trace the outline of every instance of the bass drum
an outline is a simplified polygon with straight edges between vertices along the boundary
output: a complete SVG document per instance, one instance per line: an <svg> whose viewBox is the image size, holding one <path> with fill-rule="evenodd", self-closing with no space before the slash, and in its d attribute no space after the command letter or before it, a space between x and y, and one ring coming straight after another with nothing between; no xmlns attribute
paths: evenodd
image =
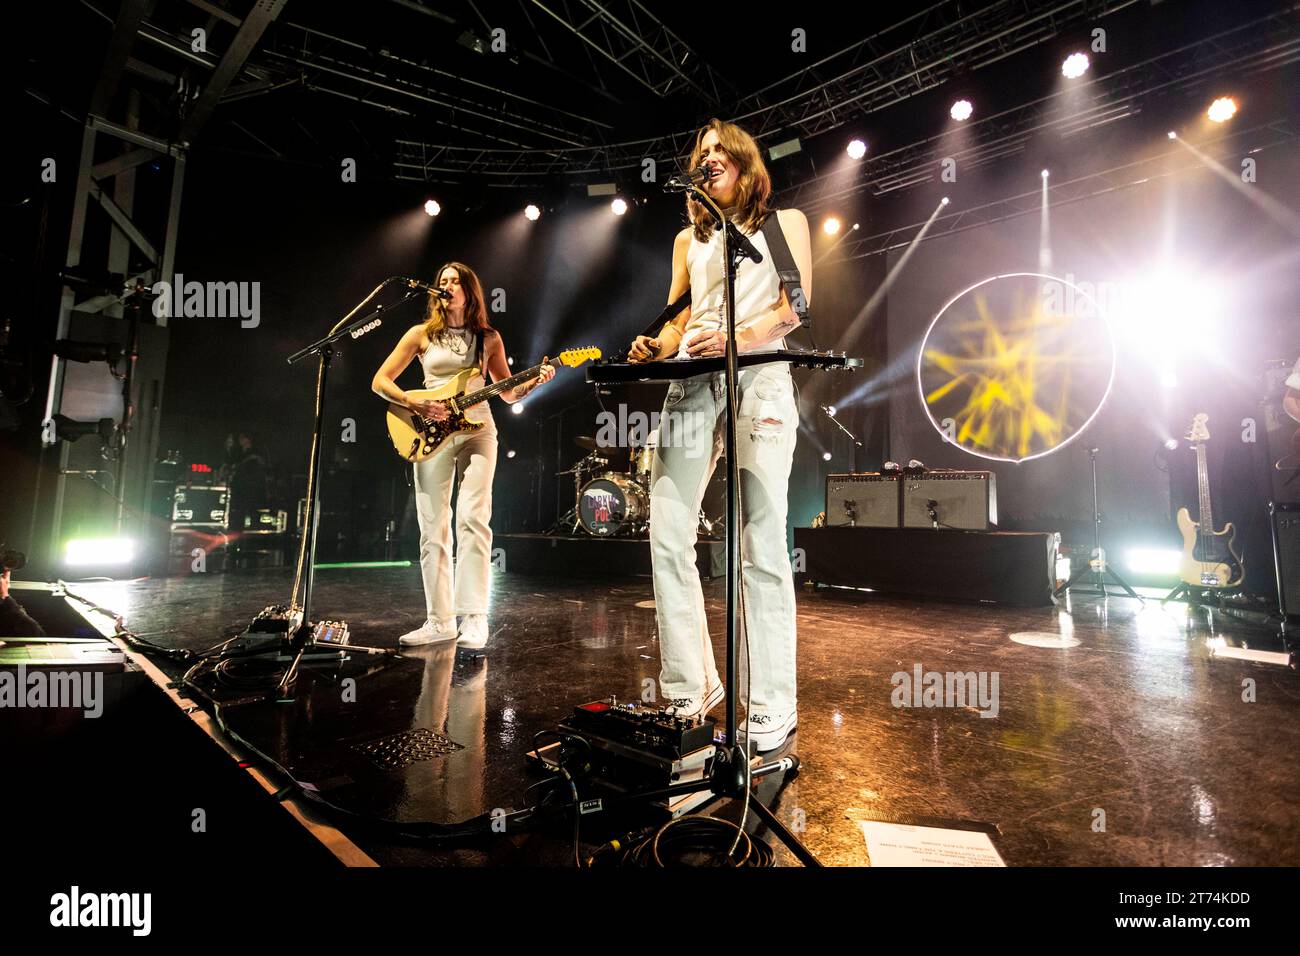
<svg viewBox="0 0 1300 956"><path fill-rule="evenodd" d="M602 537L643 533L648 524L649 512L649 499L645 489L626 475L617 473L605 473L589 481L579 490L578 513L580 524L590 535Z"/></svg>

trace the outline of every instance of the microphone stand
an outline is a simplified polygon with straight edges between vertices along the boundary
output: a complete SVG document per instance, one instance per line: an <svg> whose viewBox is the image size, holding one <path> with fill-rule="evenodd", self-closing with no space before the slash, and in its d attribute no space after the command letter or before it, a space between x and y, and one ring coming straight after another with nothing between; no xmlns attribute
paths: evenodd
<svg viewBox="0 0 1300 956"><path fill-rule="evenodd" d="M1099 448L1088 448L1091 467L1091 482L1093 507L1094 551L1087 565L1081 565L1071 576L1069 580L1055 589L1052 596L1057 599L1065 592L1099 595L1107 599L1114 594L1118 596L1114 591L1108 592L1106 586L1106 575L1110 576L1127 595L1136 599L1145 606L1145 600L1109 565L1101 541L1101 530L1102 516L1099 505L1096 456ZM1085 578L1096 590L1076 590L1074 586Z"/></svg>
<svg viewBox="0 0 1300 956"><path fill-rule="evenodd" d="M394 277L385 280L336 324L326 336L290 355L286 361L292 365L313 354L319 355L314 422L309 465L303 533L289 606L289 623L286 631L284 651L293 657L277 689L282 700L296 680L300 661L312 643L311 607L320 505L319 478L323 441L324 408L328 371L335 352L334 343L345 336L357 332L371 322L382 322L381 316L417 297L421 292L413 287L394 307L379 305L371 311L356 317L379 293L391 283L405 280ZM349 645L327 647L330 654L336 655L350 647L370 653L392 653L386 650Z"/></svg>

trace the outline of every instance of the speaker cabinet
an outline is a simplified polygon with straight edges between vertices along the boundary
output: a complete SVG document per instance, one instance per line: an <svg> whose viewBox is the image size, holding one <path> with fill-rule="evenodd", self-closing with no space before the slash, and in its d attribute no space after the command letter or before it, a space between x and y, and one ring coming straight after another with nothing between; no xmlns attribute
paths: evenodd
<svg viewBox="0 0 1300 956"><path fill-rule="evenodd" d="M871 527L900 527L900 504L901 476L895 474L857 473L827 475L825 513L827 526Z"/></svg>
<svg viewBox="0 0 1300 956"><path fill-rule="evenodd" d="M1293 619L1300 618L1300 504L1272 504L1271 509L1275 563L1278 582L1280 609L1285 616Z"/></svg>
<svg viewBox="0 0 1300 956"><path fill-rule="evenodd" d="M951 472L932 472L904 478L902 492L902 526L912 528L931 528L937 523L940 528L968 530L989 530L997 525L996 488L995 475L991 472L955 471Z"/></svg>

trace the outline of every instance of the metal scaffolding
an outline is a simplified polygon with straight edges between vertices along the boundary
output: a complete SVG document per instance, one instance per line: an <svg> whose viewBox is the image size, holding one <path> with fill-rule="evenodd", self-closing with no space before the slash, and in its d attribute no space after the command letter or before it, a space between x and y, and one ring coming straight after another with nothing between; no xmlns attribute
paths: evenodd
<svg viewBox="0 0 1300 956"><path fill-rule="evenodd" d="M1060 91L966 125L964 148L952 151L940 134L865 160L855 181L848 183L830 174L811 178L779 194L779 203L813 213L862 191L876 196L938 180L942 161L951 158L964 173L1023 151L1030 139L1047 131L1066 137L1138 114L1149 97L1192 90L1211 76L1228 71L1240 74L1276 69L1300 59L1300 36L1296 35L1293 11L1279 11L1221 32L1094 80L1085 103L1071 104L1069 95Z"/></svg>
<svg viewBox="0 0 1300 956"><path fill-rule="evenodd" d="M1028 0L1004 0L964 15L959 4L944 0L850 45L800 71L737 100L727 114L766 141L786 135L815 135L938 86L956 73L987 66L1024 49L1057 37L1063 30L1124 9L1139 0L1063 0L1044 9ZM545 144L466 148L411 138L398 138L394 172L398 179L432 180L497 172L501 185L519 185L558 174L578 177L639 169L644 158L670 164L680 158L694 131L686 130L632 141L559 147Z"/></svg>
<svg viewBox="0 0 1300 956"><path fill-rule="evenodd" d="M1178 146L1173 146L1138 160L1064 182L1054 183L1048 189L1047 206L1053 208L1183 174L1205 166ZM921 242L1028 215L1039 215L1043 208L1043 189L1037 189L960 210L935 218ZM906 247L917 239L928 219L840 243L828 257L830 263L870 257ZM1198 148L1210 155L1235 156L1234 143L1250 137L1252 155L1295 141L1300 135L1295 124L1280 119L1272 123L1233 132L1211 143L1200 143Z"/></svg>
<svg viewBox="0 0 1300 956"><path fill-rule="evenodd" d="M124 296L138 285L149 289L159 280L172 281L188 147L200 131L231 82L243 73L246 59L286 0L257 0L247 17L234 23L238 31L219 61L200 61L214 73L181 122L177 137L157 136L141 130L140 91L124 80L129 76L175 85L178 78L132 54L138 38L156 39L160 35L146 20L153 7L151 0L124 0L116 17L104 64L84 122L65 263L65 277L54 338L65 341L73 331L75 315L102 315L110 319L122 319ZM111 487L103 484L95 473L69 467L73 444L59 441L56 418L64 407L68 368L65 358L53 356L42 430L43 451L58 456L48 510L33 509L33 523L45 526L33 542L44 540L48 558L55 561L64 528L68 481L87 477L116 502L115 527L120 532L126 513L142 514L147 510L150 479L158 438L158 415L150 414L143 434L134 430L133 409L140 400L139 389L131 387L136 361L136 336L129 343L121 419L114 424ZM100 208L110 224L106 274L124 277L123 289L106 293L102 289L79 301L74 277L81 271L89 209ZM171 174L163 235L152 238L134 219L138 168L156 161L170 162ZM126 105L120 122L107 117L119 101ZM150 325L166 326L166 316L150 316ZM133 253L145 262L144 269L132 269ZM116 154L104 143L120 143ZM136 475L128 488L128 474Z"/></svg>

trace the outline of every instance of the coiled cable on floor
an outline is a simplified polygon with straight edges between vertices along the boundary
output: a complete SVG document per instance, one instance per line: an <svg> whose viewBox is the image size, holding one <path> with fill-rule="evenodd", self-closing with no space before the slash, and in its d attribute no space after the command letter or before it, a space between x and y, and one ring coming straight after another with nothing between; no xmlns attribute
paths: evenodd
<svg viewBox="0 0 1300 956"><path fill-rule="evenodd" d="M622 866L650 868L710 867L773 867L774 853L766 842L752 838L734 823L714 817L686 815L670 821L639 842L628 847L621 858Z"/></svg>

